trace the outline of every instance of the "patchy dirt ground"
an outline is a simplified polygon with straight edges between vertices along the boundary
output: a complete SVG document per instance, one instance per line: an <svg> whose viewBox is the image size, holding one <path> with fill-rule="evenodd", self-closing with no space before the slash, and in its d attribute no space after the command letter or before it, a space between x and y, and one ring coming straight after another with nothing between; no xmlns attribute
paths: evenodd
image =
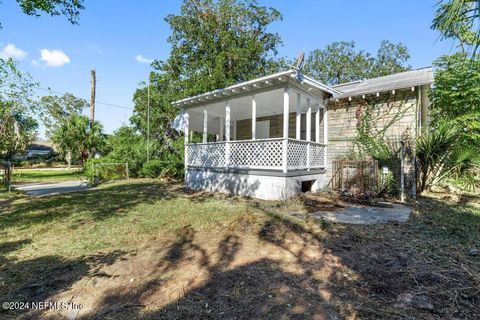
<svg viewBox="0 0 480 320"><path fill-rule="evenodd" d="M253 209L225 225L219 225L207 231L198 232L188 225L179 226L176 234L169 239L159 237L134 250L103 252L77 259L43 258L40 270L31 269L34 264L11 264L9 272L2 272L3 276L35 271L37 276L22 286L6 293L6 297L20 301L69 301L83 304L84 308L78 312L53 310L0 313L1 318L44 319L64 319L66 315L71 319L292 319L477 319L480 312L480 256L471 254L470 247L479 246L480 216L472 203L480 203L479 198L467 197L442 199L443 195L435 195L418 201L412 218L406 223L363 226L334 224L329 222L290 218L285 212L302 208L308 212L310 204L301 203L271 203L248 200ZM231 201L221 196L217 201ZM197 197L196 193L185 196Z"/></svg>
<svg viewBox="0 0 480 320"><path fill-rule="evenodd" d="M323 219L332 222L355 224L373 224L393 222L406 222L409 218L412 211L411 207L403 204L388 202L382 202L381 205L371 206L360 204L347 203L333 197L333 195L325 194L310 194L305 194L299 195L297 200L303 201L306 205L306 210L301 210L304 212L291 212L290 215L300 218L308 218Z"/></svg>

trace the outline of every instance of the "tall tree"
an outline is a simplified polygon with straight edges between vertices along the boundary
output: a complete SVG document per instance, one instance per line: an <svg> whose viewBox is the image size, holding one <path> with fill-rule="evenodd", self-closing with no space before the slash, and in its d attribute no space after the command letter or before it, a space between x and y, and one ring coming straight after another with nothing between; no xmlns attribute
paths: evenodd
<svg viewBox="0 0 480 320"><path fill-rule="evenodd" d="M32 90L36 85L28 73L24 73L18 70L17 65L14 60L10 59L5 60L0 58L0 157L8 160L16 153L24 150L28 144L35 138L37 124L33 117L38 109L38 105L32 100Z"/></svg>
<svg viewBox="0 0 480 320"><path fill-rule="evenodd" d="M368 53L362 50L357 51L356 46L354 41L343 41L339 42L334 42L326 46L326 49L316 49L309 53L305 63L304 72L309 75L318 80L331 85L352 81L361 78L366 78L371 69L373 64L373 57Z"/></svg>
<svg viewBox="0 0 480 320"><path fill-rule="evenodd" d="M459 41L459 45L462 51L465 52L472 50L474 55L480 45L480 0L441 0L438 4L434 19L432 23L432 28L440 32L443 39L455 39Z"/></svg>
<svg viewBox="0 0 480 320"><path fill-rule="evenodd" d="M467 53L460 52L450 56L443 56L434 62L435 70L435 85L432 92L433 102L432 109L434 120L438 122L445 118L452 124L460 125L464 136L463 144L468 145L473 145L480 148L480 60L478 56L473 58Z"/></svg>
<svg viewBox="0 0 480 320"><path fill-rule="evenodd" d="M381 42L380 46L375 56L363 50L357 50L356 45L354 41L348 41L334 42L326 46L325 49L316 49L308 54L305 65L304 72L318 80L330 85L333 85L366 78L372 78L409 70L410 66L406 63L410 57L407 47L401 43L395 44L385 40Z"/></svg>
<svg viewBox="0 0 480 320"><path fill-rule="evenodd" d="M70 23L74 24L78 24L78 20L80 11L84 9L83 0L16 0L23 12L27 15L31 16L40 17L41 13L45 13L51 16L56 16L63 15L67 18ZM2 27L0 22L0 29Z"/></svg>
<svg viewBox="0 0 480 320"><path fill-rule="evenodd" d="M170 146L169 139L173 134L170 124L177 111L171 107L171 102L180 98L223 87L271 72L280 68L275 59L278 47L281 43L279 35L268 31L268 27L272 22L280 20L282 16L276 9L259 6L255 0L184 0L179 15L168 15L165 19L173 30L168 40L171 45L170 57L164 61L155 61L152 65L154 70L150 75L150 88L151 122L156 124L152 127L151 136ZM147 84L143 83L134 96L135 110L131 121L144 135L146 131Z"/></svg>
<svg viewBox="0 0 480 320"><path fill-rule="evenodd" d="M11 160L14 155L25 150L29 143L30 143L35 139L38 126L37 122L33 117L17 111L13 108L11 102L0 101L0 159Z"/></svg>
<svg viewBox="0 0 480 320"><path fill-rule="evenodd" d="M387 40L383 40L381 43L376 55L373 65L367 77L371 78L374 77L378 77L396 73L406 71L412 68L408 64L408 60L410 59L410 55L408 49L404 44L400 43L392 43Z"/></svg>
<svg viewBox="0 0 480 320"><path fill-rule="evenodd" d="M76 114L78 115L82 113L83 109L89 106L88 102L84 99L75 97L72 93L66 93L62 96L58 96L54 95L42 97L40 101L42 108L42 117L41 117L46 129L46 134L50 137L71 115Z"/></svg>

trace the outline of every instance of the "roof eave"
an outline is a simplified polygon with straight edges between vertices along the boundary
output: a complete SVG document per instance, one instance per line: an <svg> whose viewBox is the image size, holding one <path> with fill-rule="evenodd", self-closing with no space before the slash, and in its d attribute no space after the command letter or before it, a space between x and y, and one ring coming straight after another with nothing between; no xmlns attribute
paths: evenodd
<svg viewBox="0 0 480 320"><path fill-rule="evenodd" d="M229 91L231 94L235 94L235 90L243 89L247 87L251 88L262 83L268 82L269 80L276 79L283 77L287 77L294 73L294 70L287 70L270 75L239 83L234 85L219 89L208 92L194 96L189 97L179 100L172 102L172 105L177 106L184 106L198 102L202 100L208 101L210 97L211 98L218 98L226 96Z"/></svg>
<svg viewBox="0 0 480 320"><path fill-rule="evenodd" d="M334 100L335 99L339 99L352 98L365 95L369 95L394 90L399 90L397 91L409 89L413 87L416 87L426 85L431 85L435 82L430 80L428 81L420 82L412 84L408 86L397 87L393 86L390 88L386 89L370 90L352 93L341 93L337 95L333 95Z"/></svg>

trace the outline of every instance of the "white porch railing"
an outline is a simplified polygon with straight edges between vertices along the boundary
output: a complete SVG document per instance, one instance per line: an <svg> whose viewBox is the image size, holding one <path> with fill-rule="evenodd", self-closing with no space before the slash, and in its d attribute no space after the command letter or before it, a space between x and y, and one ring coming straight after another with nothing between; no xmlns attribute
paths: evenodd
<svg viewBox="0 0 480 320"><path fill-rule="evenodd" d="M284 138L276 138L274 139L242 140L238 141L203 143L191 143L186 145L185 153L186 157L186 165L192 167L219 168L265 169L270 170L281 170L284 168L283 164ZM325 168L325 153L326 145L322 144L289 138L287 141L287 170L304 170Z"/></svg>

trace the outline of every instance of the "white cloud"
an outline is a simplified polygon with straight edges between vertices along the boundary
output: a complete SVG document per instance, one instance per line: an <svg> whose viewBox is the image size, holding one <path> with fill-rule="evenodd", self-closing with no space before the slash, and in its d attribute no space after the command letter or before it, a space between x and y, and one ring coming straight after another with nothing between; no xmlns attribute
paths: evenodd
<svg viewBox="0 0 480 320"><path fill-rule="evenodd" d="M59 67L64 65L65 64L70 63L70 59L62 50L58 49L51 49L53 50L45 49L41 49L40 51L41 55L40 60L45 62L46 66L53 67Z"/></svg>
<svg viewBox="0 0 480 320"><path fill-rule="evenodd" d="M138 53L135 57L135 60L140 63L147 63L149 64L153 62L153 59L149 59L144 57L143 55L139 54Z"/></svg>
<svg viewBox="0 0 480 320"><path fill-rule="evenodd" d="M18 48L13 44L7 44L0 52L0 58L6 59L9 58L13 58L19 60L21 60L25 58L27 54L26 52Z"/></svg>

